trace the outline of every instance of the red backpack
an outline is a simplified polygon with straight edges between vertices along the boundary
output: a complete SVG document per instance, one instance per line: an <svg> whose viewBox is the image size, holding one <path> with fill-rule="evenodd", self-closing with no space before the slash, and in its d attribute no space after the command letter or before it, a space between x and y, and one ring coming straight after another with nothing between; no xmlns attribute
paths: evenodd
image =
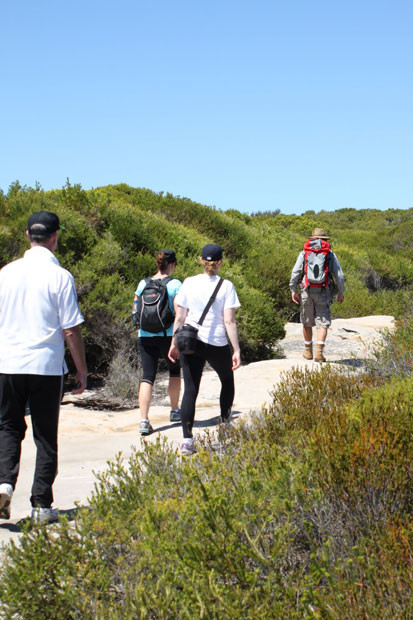
<svg viewBox="0 0 413 620"><path fill-rule="evenodd" d="M303 285L305 289L311 286L328 288L329 280L328 276L329 266L329 262L328 257L331 247L328 241L319 238L307 239L303 247L305 259L304 266L304 274Z"/></svg>

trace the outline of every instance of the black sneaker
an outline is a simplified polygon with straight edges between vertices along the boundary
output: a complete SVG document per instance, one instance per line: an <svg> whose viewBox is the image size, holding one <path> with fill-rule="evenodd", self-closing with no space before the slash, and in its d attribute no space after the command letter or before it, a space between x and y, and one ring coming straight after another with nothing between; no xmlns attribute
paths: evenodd
<svg viewBox="0 0 413 620"><path fill-rule="evenodd" d="M170 422L181 422L181 412L179 408L175 409L171 409L170 414Z"/></svg>

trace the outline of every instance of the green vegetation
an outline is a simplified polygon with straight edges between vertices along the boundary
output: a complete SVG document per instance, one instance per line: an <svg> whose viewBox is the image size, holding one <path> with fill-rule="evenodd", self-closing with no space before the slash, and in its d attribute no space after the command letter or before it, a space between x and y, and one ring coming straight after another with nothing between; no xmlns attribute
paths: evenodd
<svg viewBox="0 0 413 620"><path fill-rule="evenodd" d="M271 405L244 424L218 430L218 438L205 434L199 453L191 459L179 458L166 443L149 444L125 463L119 458L100 476L89 509L81 509L74 524L64 519L54 527L36 527L24 534L17 545L11 544L0 578L2 617L71 619L200 618L327 618L406 619L412 616L412 442L413 375L406 371L406 355L400 354L383 374L384 361L377 373L373 363L368 372L338 371L326 366L319 370L292 370L274 392ZM384 350L413 349L413 318L409 318L385 341ZM376 350L377 359L383 360L382 351Z"/></svg>
<svg viewBox="0 0 413 620"><path fill-rule="evenodd" d="M154 253L164 247L174 247L179 259L176 276L181 279L200 271L198 258L202 246L209 241L221 244L226 252L222 274L234 282L243 306L237 313L244 362L277 356L276 342L284 335L283 325L288 320L297 320L297 309L291 301L288 286L292 266L305 239L316 225L328 229L347 278L347 288L344 305L332 305L335 318L376 314L391 314L402 317L413 298L413 209L388 211L343 209L335 212L308 212L300 216L282 214L278 211L261 210L252 217L233 210L225 212L196 203L188 199L123 185L103 187L88 191L68 182L63 189L46 192L38 185L34 188L23 187L17 182L11 185L6 195L0 192L0 266L22 255L27 246L24 234L28 216L34 210L46 209L57 212L66 230L60 237L58 256L62 265L73 272L77 284L80 304L86 320L84 329L89 367L94 371L105 371L119 352L134 346L135 335L130 326L130 307L137 281L154 272Z"/></svg>
<svg viewBox="0 0 413 620"><path fill-rule="evenodd" d="M97 367L115 367L118 378L126 376L125 358L134 345L130 322L130 304L137 281L153 271L153 253L162 247L174 247L179 257L177 276L183 278L198 270L197 257L203 244L214 240L227 250L223 273L234 282L244 306L239 313L241 338L248 360L269 357L283 332L283 322L294 315L288 288L291 268L303 241L315 225L328 229L347 277L348 288L344 305L333 307L337 317L392 313L399 319L395 333L388 332L364 371L333 369L327 365L317 370L292 370L275 390L270 405L245 423L202 438L199 453L192 459L181 458L165 443L147 445L125 462L119 457L99 477L88 509L79 509L75 523L63 518L57 526L28 528L17 544L10 543L0 575L1 616L5 618L104 619L167 618L325 618L406 619L412 617L412 473L413 331L412 210L309 212L299 217L263 210L254 217L233 211L225 213L179 198L121 185L88 191L69 184L59 191L23 188L16 183L0 199L0 243L3 264L22 254L26 246L22 235L30 211L42 209L56 210L67 230L61 237L59 260L75 274L85 318L89 362Z"/></svg>

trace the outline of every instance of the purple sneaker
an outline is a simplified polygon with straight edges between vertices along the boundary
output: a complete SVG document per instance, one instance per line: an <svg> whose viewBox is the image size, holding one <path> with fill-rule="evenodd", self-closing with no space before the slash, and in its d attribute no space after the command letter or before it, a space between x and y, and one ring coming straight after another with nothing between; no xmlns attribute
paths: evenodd
<svg viewBox="0 0 413 620"><path fill-rule="evenodd" d="M194 444L194 440L191 438L185 438L181 445L180 451L181 455L186 456L192 456L196 451Z"/></svg>

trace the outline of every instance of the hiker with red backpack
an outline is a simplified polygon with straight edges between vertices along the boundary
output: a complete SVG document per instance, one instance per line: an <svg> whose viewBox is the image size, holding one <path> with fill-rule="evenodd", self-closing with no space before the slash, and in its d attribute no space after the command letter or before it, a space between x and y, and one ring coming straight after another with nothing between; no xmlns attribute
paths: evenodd
<svg viewBox="0 0 413 620"><path fill-rule="evenodd" d="M323 354L328 328L331 324L331 314L330 307L333 288L337 289L337 302L342 303L344 299L345 278L336 255L332 252L328 237L323 229L317 227L304 245L293 268L289 285L292 295L293 302L301 306L300 318L303 326L303 333L305 344L304 359L313 360L313 326L317 326L317 336L314 362L325 362L326 360ZM300 293L296 292L299 286Z"/></svg>
<svg viewBox="0 0 413 620"><path fill-rule="evenodd" d="M133 325L139 329L138 336L138 349L140 354L142 371L138 397L141 417L140 430L140 435L149 435L153 430L148 417L154 381L156 376L159 358L163 357L167 363L169 372L169 381L168 392L171 406L170 417L170 422L181 422L181 417L178 405L181 381L180 374L180 365L171 362L168 358L168 352L171 344L175 314L175 297L180 288L182 283L172 275L177 263L175 252L169 249L158 252L156 257L157 271L153 276L140 280L135 293L133 309Z"/></svg>

